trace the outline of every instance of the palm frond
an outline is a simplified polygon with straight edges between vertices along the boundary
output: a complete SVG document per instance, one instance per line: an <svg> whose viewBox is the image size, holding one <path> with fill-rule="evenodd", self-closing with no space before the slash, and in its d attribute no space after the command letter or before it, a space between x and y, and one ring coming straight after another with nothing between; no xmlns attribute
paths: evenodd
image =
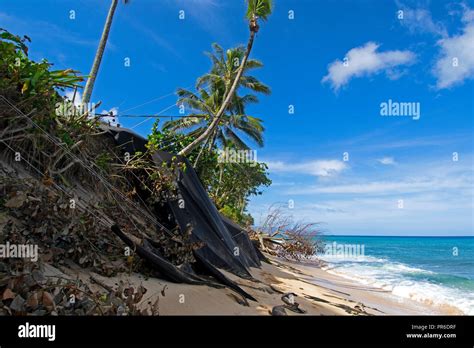
<svg viewBox="0 0 474 348"><path fill-rule="evenodd" d="M267 20L268 16L272 13L273 3L272 5L272 0L247 0L248 4L246 16L248 20L253 20L251 19L259 18L263 20Z"/></svg>
<svg viewBox="0 0 474 348"><path fill-rule="evenodd" d="M186 129L201 125L203 126L207 123L203 117L187 116L188 117L178 118L180 119L166 121L163 125L163 130L175 131L182 130L186 130ZM195 115L198 116L202 116L200 115Z"/></svg>
<svg viewBox="0 0 474 348"><path fill-rule="evenodd" d="M242 75L241 82L240 80L241 85L254 91L257 92L267 95L271 94L271 90L269 86L266 85L261 82L256 78L252 76L248 76L244 75L243 77Z"/></svg>
<svg viewBox="0 0 474 348"><path fill-rule="evenodd" d="M240 137L229 127L225 127L224 129L224 133L225 135L236 148L241 149L248 150L250 149Z"/></svg>
<svg viewBox="0 0 474 348"><path fill-rule="evenodd" d="M249 59L246 64L244 70L245 71L252 69L258 68L262 68L264 66L262 62L258 60L254 59Z"/></svg>

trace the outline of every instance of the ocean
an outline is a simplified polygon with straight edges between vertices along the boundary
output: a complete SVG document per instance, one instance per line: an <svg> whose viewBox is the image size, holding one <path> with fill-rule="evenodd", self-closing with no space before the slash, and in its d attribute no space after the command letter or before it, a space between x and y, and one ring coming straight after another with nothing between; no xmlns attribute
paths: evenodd
<svg viewBox="0 0 474 348"><path fill-rule="evenodd" d="M466 314L474 315L474 237L395 237L373 236L321 236L326 251L317 257L328 263L324 269L331 273L353 280L362 284L379 288L390 291L395 295L421 302L437 305L447 304L456 307Z"/></svg>

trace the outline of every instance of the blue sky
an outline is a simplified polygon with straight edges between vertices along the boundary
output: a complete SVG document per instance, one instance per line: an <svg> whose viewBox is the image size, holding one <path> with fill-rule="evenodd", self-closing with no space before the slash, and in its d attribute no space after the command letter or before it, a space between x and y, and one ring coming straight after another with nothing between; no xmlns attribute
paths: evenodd
<svg viewBox="0 0 474 348"><path fill-rule="evenodd" d="M473 235L473 154L474 3L470 2L365 0L351 1L276 0L274 12L267 23L262 24L251 55L263 61L266 66L255 74L272 88L272 94L248 109L249 114L263 118L265 125L265 147L258 149L258 159L268 162L273 185L262 195L251 199L250 210L257 222L271 204L281 203L296 220L319 222L327 234L433 235ZM193 87L196 78L208 70L211 64L204 54L214 41L226 48L246 43L248 31L244 18L245 1L189 0L133 0L127 5L119 4L93 96L94 101L102 101L102 110L116 110L119 114L178 114L174 92L178 87ZM96 0L66 1L0 0L0 27L31 37L31 58L46 58L58 68L75 68L85 74L89 72L110 1ZM420 109L420 117L382 117L380 104L387 101L416 103ZM153 120L118 118L123 127L132 127L144 136L149 133ZM130 67L123 66L126 58L130 58ZM184 10L185 18L179 19L179 10ZM290 199L295 203L292 209L287 206ZM294 114L289 113L289 104L294 106ZM453 161L453 152L458 153L458 161ZM289 19L289 11L294 11L294 19ZM75 20L69 17L74 10Z"/></svg>

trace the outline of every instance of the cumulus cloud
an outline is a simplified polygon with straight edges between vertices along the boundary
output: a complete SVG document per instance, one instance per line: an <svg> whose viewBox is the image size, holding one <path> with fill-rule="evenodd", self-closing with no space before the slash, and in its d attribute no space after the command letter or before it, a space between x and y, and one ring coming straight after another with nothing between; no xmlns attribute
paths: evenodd
<svg viewBox="0 0 474 348"><path fill-rule="evenodd" d="M462 19L464 26L461 34L444 38L438 41L441 52L439 57L433 69L434 74L437 79L436 86L439 89L449 88L453 86L461 84L463 81L474 78L474 11L470 9L466 8L463 15Z"/></svg>
<svg viewBox="0 0 474 348"><path fill-rule="evenodd" d="M112 126L117 126L119 123L118 116L118 107L114 107L107 111L108 110L104 110L100 113L103 115L107 114L111 116L104 116L100 118L103 123L109 124Z"/></svg>
<svg viewBox="0 0 474 348"><path fill-rule="evenodd" d="M412 33L428 33L433 35L438 39L437 44L440 51L432 69L433 74L436 78L436 89L443 89L462 84L466 80L474 78L474 11L464 3L458 4L459 10L451 11L449 14L459 16L462 24L461 34L449 35L444 24L433 20L432 16L429 10L420 8L416 9L409 8L401 4L397 4L403 12L403 19L400 19L400 23L406 27Z"/></svg>
<svg viewBox="0 0 474 348"><path fill-rule="evenodd" d="M322 82L329 82L334 89L337 90L348 83L353 77L359 77L368 76L383 72L387 73L391 79L397 76L394 72L395 68L404 65L408 65L414 62L416 56L413 52L397 50L378 52L379 44L372 42L365 43L365 45L351 49L347 53L344 61L336 60L329 65L327 75L323 77Z"/></svg>
<svg viewBox="0 0 474 348"><path fill-rule="evenodd" d="M378 162L384 165L392 165L396 164L396 162L393 157L384 157L376 160L378 161Z"/></svg>
<svg viewBox="0 0 474 348"><path fill-rule="evenodd" d="M290 163L279 161L274 162L270 161L265 162L268 164L270 170L276 172L305 174L320 177L327 177L335 175L340 172L347 168L347 164L339 160L315 160L301 163Z"/></svg>

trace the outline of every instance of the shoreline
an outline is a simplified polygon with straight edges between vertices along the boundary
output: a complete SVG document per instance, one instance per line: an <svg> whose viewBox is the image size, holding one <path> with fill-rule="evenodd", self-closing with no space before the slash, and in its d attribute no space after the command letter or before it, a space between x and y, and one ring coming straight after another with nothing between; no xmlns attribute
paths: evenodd
<svg viewBox="0 0 474 348"><path fill-rule="evenodd" d="M340 297L348 301L354 301L363 303L369 309L368 314L379 315L465 315L459 308L446 304L438 305L438 304L422 302L411 299L398 296L387 290L373 286L363 284L342 275L336 274L324 269L317 265L310 262L304 263L297 263L290 261L284 261L278 260L278 262L290 265L306 274L310 282L322 289L336 291Z"/></svg>
<svg viewBox="0 0 474 348"><path fill-rule="evenodd" d="M242 279L228 272L221 270L227 277L234 281L243 289L255 298L259 302L247 301L228 288L213 288L209 286L178 284L155 278L148 278L136 273L120 275L108 278L77 267L58 269L48 266L49 277L63 277L79 278L95 290L101 290L104 285L112 288L117 287L120 282L133 287L143 286L148 290L138 306L146 308L159 299L159 315L271 315L273 307L284 305L281 298L284 293L296 293L295 302L307 313L301 314L285 309L286 315L464 315L456 307L431 305L396 296L387 291L363 285L325 271L315 262L295 262L280 259L266 254L271 264L262 262L262 268L250 268L254 280ZM101 281L102 286L90 281L91 275Z"/></svg>

